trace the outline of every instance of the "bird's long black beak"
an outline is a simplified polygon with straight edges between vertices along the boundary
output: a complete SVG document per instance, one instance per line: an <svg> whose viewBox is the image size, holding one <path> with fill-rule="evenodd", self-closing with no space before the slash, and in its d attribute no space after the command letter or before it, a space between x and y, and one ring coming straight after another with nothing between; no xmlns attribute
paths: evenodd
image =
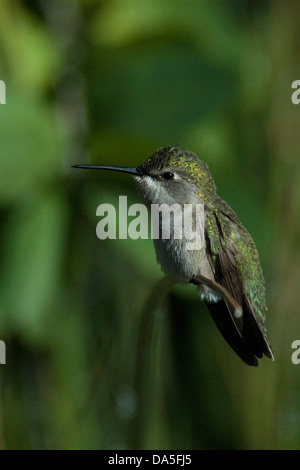
<svg viewBox="0 0 300 470"><path fill-rule="evenodd" d="M81 164L72 166L73 168L90 169L107 170L123 172L131 174L135 176L141 176L143 175L139 172L138 172L136 168L121 167L117 166L103 165L92 165Z"/></svg>

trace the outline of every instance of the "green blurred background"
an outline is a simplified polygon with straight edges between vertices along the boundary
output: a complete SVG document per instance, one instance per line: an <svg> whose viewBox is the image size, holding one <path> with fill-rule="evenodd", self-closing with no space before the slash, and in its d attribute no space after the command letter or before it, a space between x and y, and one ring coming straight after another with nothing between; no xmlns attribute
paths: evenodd
<svg viewBox="0 0 300 470"><path fill-rule="evenodd" d="M292 82L300 78L300 1L128 0L25 0L0 0L0 79L6 82L6 105L0 105L0 215L1 219L0 272L0 339L6 342L6 365L0 365L0 448L8 449L300 449L300 367L291 362L291 343L300 337L299 305L300 295L300 108L291 103ZM265 275L269 310L266 323L276 359L273 363L265 357L257 368L249 368L236 357L217 330L193 286L181 287L155 286L161 277L151 240L102 240L96 238L96 207L102 203L118 203L118 195L128 195L130 203L141 202L132 179L123 174L80 171L69 168L76 163L100 163L136 166L160 147L176 144L190 149L209 164L220 195L232 206L256 241Z"/></svg>

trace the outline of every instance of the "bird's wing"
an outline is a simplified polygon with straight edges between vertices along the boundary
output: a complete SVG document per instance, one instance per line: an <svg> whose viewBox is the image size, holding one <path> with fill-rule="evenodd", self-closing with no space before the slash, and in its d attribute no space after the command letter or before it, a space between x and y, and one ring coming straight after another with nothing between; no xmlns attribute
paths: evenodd
<svg viewBox="0 0 300 470"><path fill-rule="evenodd" d="M234 213L226 204L224 212L209 210L206 215L206 246L207 256L213 269L216 282L223 286L242 308L243 314L237 318L228 304L222 300L217 303L207 303L208 308L215 322L223 336L240 357L248 364L257 365L256 357L260 357L264 354L273 359L273 354L266 334L266 330L263 323L265 306L264 293L264 282L255 246L249 234L246 240L244 234L248 234ZM251 267L251 261L255 263L256 270ZM256 296L260 297L260 302L252 298ZM244 267L244 263L248 262L249 266ZM229 223L234 224L235 231L231 230L234 226ZM224 217L228 217L225 224Z"/></svg>

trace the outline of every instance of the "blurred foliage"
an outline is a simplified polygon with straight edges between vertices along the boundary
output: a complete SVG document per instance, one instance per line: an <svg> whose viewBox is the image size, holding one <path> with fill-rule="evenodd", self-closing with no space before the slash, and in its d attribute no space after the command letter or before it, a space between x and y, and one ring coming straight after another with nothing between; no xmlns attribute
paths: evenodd
<svg viewBox="0 0 300 470"><path fill-rule="evenodd" d="M209 0L73 0L0 0L0 79L6 81L6 105L0 105L0 215L1 219L0 272L0 339L6 342L7 364L0 366L0 447L10 449L269 449L294 449L300 447L300 381L298 367L291 362L291 341L299 339L300 229L300 164L299 109L291 103L291 83L300 77L298 54L299 49L300 3L292 1ZM81 172L70 168L71 164L92 162L136 166L159 147L176 144L192 150L208 163L221 196L234 208L256 241L266 279L269 310L267 326L277 361L261 360L258 369L246 367L225 344L192 286L172 286L161 277L151 240L98 240L95 233L97 206L103 202L117 203L119 195L128 195L131 202L140 202L132 180L124 175Z"/></svg>

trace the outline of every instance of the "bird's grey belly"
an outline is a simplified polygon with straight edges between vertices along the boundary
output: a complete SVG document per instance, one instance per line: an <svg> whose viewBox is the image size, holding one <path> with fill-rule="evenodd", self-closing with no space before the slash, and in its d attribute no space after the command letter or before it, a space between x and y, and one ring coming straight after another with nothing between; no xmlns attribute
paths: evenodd
<svg viewBox="0 0 300 470"><path fill-rule="evenodd" d="M166 275L177 283L189 283L193 277L199 273L210 279L214 279L214 275L206 255L206 248L204 244L200 249L192 250L187 250L186 241L185 239L178 240L176 239L158 239L154 241L157 260ZM215 302L219 300L219 298L211 289L199 284L198 289L202 299L211 302Z"/></svg>

